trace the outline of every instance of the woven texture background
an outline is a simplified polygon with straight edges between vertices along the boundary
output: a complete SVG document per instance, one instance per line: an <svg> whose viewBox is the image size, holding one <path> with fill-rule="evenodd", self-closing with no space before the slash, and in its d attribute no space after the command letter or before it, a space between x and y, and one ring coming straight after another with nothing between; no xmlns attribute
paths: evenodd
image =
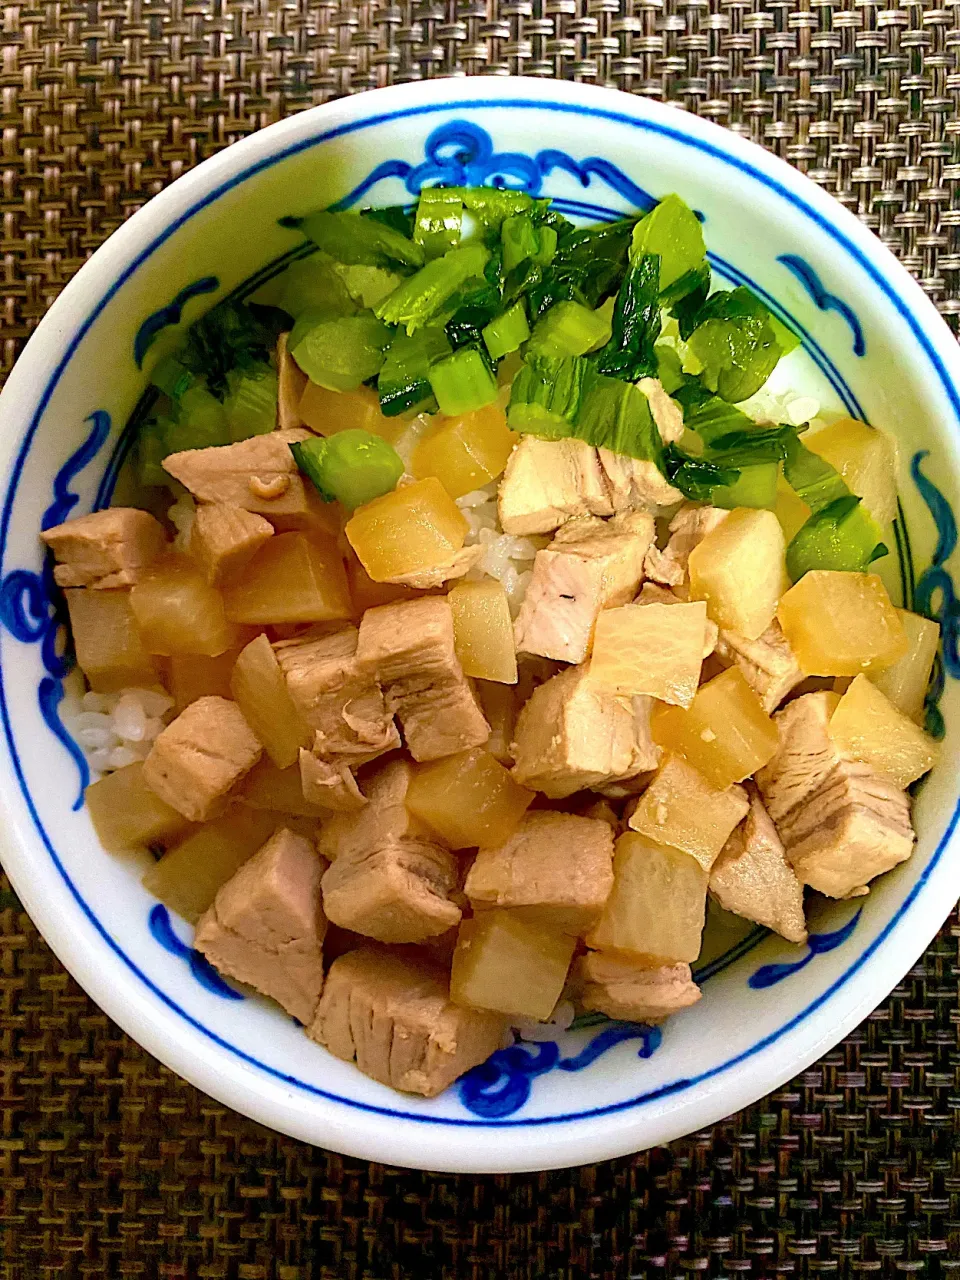
<svg viewBox="0 0 960 1280"><path fill-rule="evenodd" d="M195 1091L126 1038L59 967L4 882L0 888L0 1280L154 1276L169 1280L259 1280L546 1277L569 1280L633 1277L947 1277L960 1274L960 925L956 916L888 1001L833 1053L776 1094L722 1125L661 1150L592 1167L540 1175L482 1177L418 1174L344 1159L267 1132ZM960 317L959 4L810 0L455 0L415 3L275 3L270 0L88 0L83 4L15 4L1 8L0 125L2 297L0 371L7 372L33 326L73 272L116 226L189 166L274 119L345 93L437 75L519 74L583 79L677 102L762 143L802 168L861 216L913 271L952 324Z"/></svg>

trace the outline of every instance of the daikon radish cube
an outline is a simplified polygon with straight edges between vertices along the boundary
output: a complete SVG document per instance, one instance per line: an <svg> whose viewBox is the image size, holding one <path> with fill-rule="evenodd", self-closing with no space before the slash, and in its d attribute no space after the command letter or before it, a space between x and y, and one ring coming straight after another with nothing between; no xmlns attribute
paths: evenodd
<svg viewBox="0 0 960 1280"><path fill-rule="evenodd" d="M824 570L808 571L782 598L777 613L783 631L804 674L810 676L851 676L890 667L907 653L909 644L904 627L880 577L874 574Z"/></svg>
<svg viewBox="0 0 960 1280"><path fill-rule="evenodd" d="M105 775L86 789L85 801L102 847L111 852L169 844L185 835L191 824L179 813L154 794L143 781L143 762L137 762Z"/></svg>
<svg viewBox="0 0 960 1280"><path fill-rule="evenodd" d="M774 511L783 531L785 543L789 543L811 515L811 509L781 475L778 481Z"/></svg>
<svg viewBox="0 0 960 1280"><path fill-rule="evenodd" d="M600 691L627 696L646 694L675 705L690 706L697 688L702 666L707 606L699 601L679 604L634 604L603 610L597 618L588 683Z"/></svg>
<svg viewBox="0 0 960 1280"><path fill-rule="evenodd" d="M655 708L651 722L653 739L667 750L683 756L714 786L721 790L750 776L769 761L776 751L778 740L777 727L738 668L729 668L700 687L688 709L664 706Z"/></svg>
<svg viewBox="0 0 960 1280"><path fill-rule="evenodd" d="M230 693L276 767L284 770L298 763L300 748L309 746L312 741L312 732L295 706L269 640L262 634L245 647L237 659L230 683Z"/></svg>
<svg viewBox="0 0 960 1280"><path fill-rule="evenodd" d="M851 491L862 499L864 507L880 525L890 524L897 514L897 479L898 461L895 440L883 431L855 419L844 418L802 438L806 447L833 465L841 475Z"/></svg>
<svg viewBox="0 0 960 1280"><path fill-rule="evenodd" d="M131 604L144 645L150 652L160 655L201 655L216 657L237 643L237 629L227 620L221 593L206 581L200 569L191 561L170 559L153 565L131 590Z"/></svg>
<svg viewBox="0 0 960 1280"><path fill-rule="evenodd" d="M577 939L517 919L509 911L493 910L461 922L451 975L451 998L457 1004L504 1013L512 1016L545 1020L549 1018L561 995Z"/></svg>
<svg viewBox="0 0 960 1280"><path fill-rule="evenodd" d="M421 437L413 453L412 470L417 478L436 477L454 499L486 485L503 472L508 458L520 438L508 428L504 408L498 401L469 413L439 418L431 429Z"/></svg>
<svg viewBox="0 0 960 1280"><path fill-rule="evenodd" d="M347 429L361 429L380 436L393 444L410 423L399 417L387 417L382 413L378 395L372 388L362 386L352 391L339 392L328 390L308 381L299 401L299 415L310 429L321 435L328 436Z"/></svg>
<svg viewBox="0 0 960 1280"><path fill-rule="evenodd" d="M856 677L842 697L830 720L829 733L835 744L846 757L861 761L888 777L899 787L905 788L933 767L939 756L938 744L905 715L866 677L861 675Z"/></svg>
<svg viewBox="0 0 960 1280"><path fill-rule="evenodd" d="M742 788L733 786L723 790L715 788L692 766L679 756L669 755L643 794L629 818L629 827L654 841L688 853L708 872L732 831L745 816L749 808L748 798Z"/></svg>
<svg viewBox="0 0 960 1280"><path fill-rule="evenodd" d="M258 552L239 578L224 589L224 598L227 614L233 621L255 625L318 622L350 618L352 610L343 562L334 542L321 536L310 537L302 533L292 532L275 536Z"/></svg>
<svg viewBox="0 0 960 1280"><path fill-rule="evenodd" d="M175 698L175 710L178 714L199 697L210 696L231 697L230 684L239 649L233 647L214 657L202 655L175 655L170 658L168 683L170 694Z"/></svg>
<svg viewBox="0 0 960 1280"><path fill-rule="evenodd" d="M98 590L87 588L65 590L74 647L78 663L93 690L100 692L114 692L126 687L147 687L159 681L157 666L140 638L128 590Z"/></svg>
<svg viewBox="0 0 960 1280"><path fill-rule="evenodd" d="M868 677L890 700L901 712L918 722L923 722L925 700L933 666L940 640L940 628L938 623L914 613L898 609L897 613L908 641L908 649L904 656L883 670L869 672Z"/></svg>
<svg viewBox="0 0 960 1280"><path fill-rule="evenodd" d="M486 750L500 762L509 765L513 763L512 744L518 709L517 693L514 686L479 679L474 687L485 718L491 727L490 737L485 745Z"/></svg>
<svg viewBox="0 0 960 1280"><path fill-rule="evenodd" d="M280 769L268 758L263 758L250 772L242 782L239 791L239 798L242 803L256 809L269 811L278 814L291 815L321 820L331 817L329 812L309 802L304 798L299 765Z"/></svg>
<svg viewBox="0 0 960 1280"><path fill-rule="evenodd" d="M689 560L690 597L706 601L708 614L720 627L733 630L752 640L757 639L771 623L786 582L784 535L774 512L738 507L691 551Z"/></svg>
<svg viewBox="0 0 960 1280"><path fill-rule="evenodd" d="M480 581L459 582L450 591L447 597L453 614L454 640L457 655L467 676L514 685L518 678L513 625L506 593L499 580L488 578Z"/></svg>
<svg viewBox="0 0 960 1280"><path fill-rule="evenodd" d="M348 547L348 554L345 560L348 586L354 609L354 615L359 617L368 609L399 600L415 599L419 593L414 589L400 584L375 582L368 574L352 549Z"/></svg>
<svg viewBox="0 0 960 1280"><path fill-rule="evenodd" d="M511 835L534 798L534 793L516 783L506 769L484 748L476 748L417 767L406 795L406 807L435 831L453 848L499 845Z"/></svg>
<svg viewBox="0 0 960 1280"><path fill-rule="evenodd" d="M625 952L651 959L651 964L695 961L700 952L705 913L708 877L698 860L687 853L658 843L638 834L627 832L616 840L614 859L614 887L599 922L587 937L587 944L593 948Z"/></svg>
<svg viewBox="0 0 960 1280"><path fill-rule="evenodd" d="M445 564L462 548L468 525L456 504L437 479L432 477L399 488L356 509L345 529L347 538L370 577L378 581L426 571Z"/></svg>

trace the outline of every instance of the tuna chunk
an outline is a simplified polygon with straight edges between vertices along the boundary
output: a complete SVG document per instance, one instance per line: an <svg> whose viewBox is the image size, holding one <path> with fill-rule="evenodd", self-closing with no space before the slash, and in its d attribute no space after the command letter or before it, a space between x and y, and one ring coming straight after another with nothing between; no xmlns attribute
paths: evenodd
<svg viewBox="0 0 960 1280"><path fill-rule="evenodd" d="M413 773L413 765L405 758L393 758L384 763L362 781L361 789L367 803L353 814L338 814L323 824L319 839L319 851L332 860L349 853L374 847L387 840L402 840L408 837L437 839L406 807L405 800Z"/></svg>
<svg viewBox="0 0 960 1280"><path fill-rule="evenodd" d="M647 969L629 957L599 952L589 952L579 958L575 965L573 979L579 990L578 1000L584 1011L600 1011L617 1020L647 1023L656 1023L696 1003L701 997L701 991L692 979L690 966L684 962Z"/></svg>
<svg viewBox="0 0 960 1280"><path fill-rule="evenodd" d="M247 984L277 1001L285 1011L306 1025L313 1019L323 984L322 945L327 923L320 901L320 879L325 866L307 839L282 828L218 891L214 902L198 922L194 944L220 972Z"/></svg>
<svg viewBox="0 0 960 1280"><path fill-rule="evenodd" d="M454 650L452 614L447 600L435 596L416 600L397 602L366 610L361 621L356 655L360 667L383 686L388 710L396 713L402 727L407 747L416 761L428 761L484 744L491 732Z"/></svg>
<svg viewBox="0 0 960 1280"><path fill-rule="evenodd" d="M804 913L802 885L786 858L783 844L772 821L755 791L749 787L751 806L746 819L734 830L710 871L709 889L722 908L773 930L790 941L803 943L807 935Z"/></svg>
<svg viewBox="0 0 960 1280"><path fill-rule="evenodd" d="M458 869L454 855L433 840L389 837L339 856L324 875L322 887L326 914L335 924L386 943L415 943L441 934L460 923L461 909L449 897L457 889Z"/></svg>
<svg viewBox="0 0 960 1280"><path fill-rule="evenodd" d="M683 500L683 494L670 484L653 461L635 459L600 447L598 454L613 511L619 513L630 511L642 511L659 514Z"/></svg>
<svg viewBox="0 0 960 1280"><path fill-rule="evenodd" d="M216 814L224 797L256 765L263 749L236 704L217 695L196 699L158 735L143 765L143 778L152 791L191 821L204 822Z"/></svg>
<svg viewBox="0 0 960 1280"><path fill-rule="evenodd" d="M707 506L698 507L686 505L675 514L669 525L670 537L663 551L652 546L646 557L645 570L647 577L666 586L677 586L687 581L689 556L697 545L726 519L728 511L718 508Z"/></svg>
<svg viewBox="0 0 960 1280"><path fill-rule="evenodd" d="M842 759L830 738L828 726L837 695L814 693L796 699L775 716L779 733L778 753L757 775L757 783L799 880L827 896L841 898L864 894L869 881L910 857L915 839L911 824L909 800L904 792L865 765Z"/></svg>
<svg viewBox="0 0 960 1280"><path fill-rule="evenodd" d="M312 438L307 430L279 430L228 445L184 451L170 455L163 461L163 467L201 502L218 503L238 507L270 517L311 517L311 508L304 483L289 448L290 443Z"/></svg>
<svg viewBox="0 0 960 1280"><path fill-rule="evenodd" d="M634 512L605 521L594 518L575 519L561 529L548 548L537 552L532 577L514 627L517 650L572 663L582 663L590 651L596 619L602 609L631 602L643 576L643 559L653 539L653 518L645 513Z"/></svg>
<svg viewBox="0 0 960 1280"><path fill-rule="evenodd" d="M460 548L448 561L428 569L397 575L383 580L395 584L423 590L436 588L448 581L462 577L478 564L483 555L483 548L477 545Z"/></svg>
<svg viewBox="0 0 960 1280"><path fill-rule="evenodd" d="M44 531L40 536L55 556L54 580L60 587L88 587L106 589L130 586L139 581L143 570L159 558L166 548L166 538L162 525L147 512L133 508L110 508L76 518Z"/></svg>
<svg viewBox="0 0 960 1280"><path fill-rule="evenodd" d="M596 449L576 439L549 441L525 434L510 456L499 489L498 500L500 523L506 533L520 536L549 533L574 517L591 515L605 516L613 513Z"/></svg>
<svg viewBox="0 0 960 1280"><path fill-rule="evenodd" d="M501 1045L506 1021L499 1016L459 1007L450 1002L448 981L443 971L367 947L343 955L331 965L314 1021L307 1034L342 1060L355 1062L361 1072L395 1089L428 1097L436 1096L459 1076L484 1061Z"/></svg>
<svg viewBox="0 0 960 1280"><path fill-rule="evenodd" d="M517 781L552 798L562 798L584 788L602 789L633 779L658 767L661 750L653 743L650 732L651 699L620 697L595 690L588 682L586 667L568 669L536 688L518 716L515 735L513 776Z"/></svg>
<svg viewBox="0 0 960 1280"><path fill-rule="evenodd" d="M659 379L648 377L639 380L637 385L647 398L654 421L664 445L680 441L684 430L683 415L679 405L666 393Z"/></svg>
<svg viewBox="0 0 960 1280"><path fill-rule="evenodd" d="M190 535L189 553L200 563L209 584L218 585L233 578L244 568L258 550L274 533L273 527L267 519L243 508L217 503L199 505Z"/></svg>
<svg viewBox="0 0 960 1280"><path fill-rule="evenodd" d="M507 908L520 918L561 932L584 935L599 919L613 886L613 833L606 821L546 810L527 814L511 837L499 847L480 849L466 878L465 891L475 912L485 908Z"/></svg>
<svg viewBox="0 0 960 1280"><path fill-rule="evenodd" d="M357 766L399 746L399 735L380 688L372 672L357 660L358 630L348 626L334 632L319 635L312 631L295 639L277 642L274 650L293 702L315 735L313 754Z"/></svg>
<svg viewBox="0 0 960 1280"><path fill-rule="evenodd" d="M736 632L725 630L720 632L716 648L719 657L739 668L747 682L760 698L765 710L771 714L790 691L804 678L792 649L783 633L778 621L774 620L758 639L750 640Z"/></svg>
<svg viewBox="0 0 960 1280"><path fill-rule="evenodd" d="M289 333L283 333L278 336L276 353L278 377L278 424L281 429L293 429L305 427L299 411L300 400L308 382L307 377L293 359L288 349Z"/></svg>
<svg viewBox="0 0 960 1280"><path fill-rule="evenodd" d="M299 764L303 797L310 803L335 812L351 813L362 809L366 802L349 767L345 763L327 759L323 755L301 749L299 755Z"/></svg>

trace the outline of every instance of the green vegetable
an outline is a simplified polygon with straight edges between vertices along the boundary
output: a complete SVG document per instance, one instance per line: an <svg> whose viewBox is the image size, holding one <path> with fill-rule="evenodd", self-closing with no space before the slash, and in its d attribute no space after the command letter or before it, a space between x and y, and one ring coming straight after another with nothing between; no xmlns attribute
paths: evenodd
<svg viewBox="0 0 960 1280"><path fill-rule="evenodd" d="M378 391L384 416L394 416L408 412L434 397L428 375L431 365L451 354L451 346L442 328L426 327L409 336L402 332L397 333L385 354L378 378Z"/></svg>
<svg viewBox="0 0 960 1280"><path fill-rule="evenodd" d="M571 434L587 443L635 458L654 462L663 470L663 446L646 397L635 385L615 378L593 374L588 375L576 424Z"/></svg>
<svg viewBox="0 0 960 1280"><path fill-rule="evenodd" d="M165 432L170 452L214 446L230 443L231 439L227 414L224 405L203 386L195 385L186 391L177 402L174 425Z"/></svg>
<svg viewBox="0 0 960 1280"><path fill-rule="evenodd" d="M671 194L664 197L652 211L637 222L633 232L630 254L632 261L647 255L660 257L659 288L664 290L689 272L697 273L703 262L706 251L701 225L696 215L677 194Z"/></svg>
<svg viewBox="0 0 960 1280"><path fill-rule="evenodd" d="M705 386L730 402L741 402L759 389L767 379L780 358L780 350L770 323L770 311L749 290L741 286L734 290L715 293L708 298L698 314L696 327L689 339L690 348L703 364L702 380Z"/></svg>
<svg viewBox="0 0 960 1280"><path fill-rule="evenodd" d="M873 561L889 553L881 538L879 527L862 506L860 498L850 493L822 507L811 516L796 534L787 548L786 563L791 580L795 583L810 569L864 572Z"/></svg>
<svg viewBox="0 0 960 1280"><path fill-rule="evenodd" d="M489 251L481 245L470 244L453 250L430 262L410 278L405 280L375 310L375 314L387 324L403 325L410 334L430 323L443 311L445 306L468 280L481 276L489 257Z"/></svg>
<svg viewBox="0 0 960 1280"><path fill-rule="evenodd" d="M178 399L195 381L195 376L181 361L176 355L168 355L160 360L151 372L150 379L153 385L157 387L173 400Z"/></svg>
<svg viewBox="0 0 960 1280"><path fill-rule="evenodd" d="M415 216L415 206L404 206L396 205L376 208L365 208L360 211L362 217L381 223L406 238L411 239L413 235Z"/></svg>
<svg viewBox="0 0 960 1280"><path fill-rule="evenodd" d="M789 354L801 345L801 338L794 331L781 321L771 312L769 316L769 323L782 356Z"/></svg>
<svg viewBox="0 0 960 1280"><path fill-rule="evenodd" d="M719 397L710 395L696 380L689 380L677 389L675 397L684 411L684 426L696 432L706 445L734 431L748 431L756 429L756 424L743 412Z"/></svg>
<svg viewBox="0 0 960 1280"><path fill-rule="evenodd" d="M736 481L728 485L718 485L712 491L710 498L711 505L727 509L746 507L772 510L776 507L779 464L775 461L743 466Z"/></svg>
<svg viewBox="0 0 960 1280"><path fill-rule="evenodd" d="M301 218L281 219L283 226L295 228L336 261L350 265L370 265L407 271L422 266L424 259L422 247L381 221L351 212L336 212L320 211Z"/></svg>
<svg viewBox="0 0 960 1280"><path fill-rule="evenodd" d="M463 203L459 193L454 189L426 188L421 191L416 211L413 239L422 249L427 260L439 257L460 243Z"/></svg>
<svg viewBox="0 0 960 1280"><path fill-rule="evenodd" d="M569 300L557 303L541 316L534 329L527 348L528 354L556 358L582 355L602 345L610 336L611 329L608 320L597 312L575 301Z"/></svg>
<svg viewBox="0 0 960 1280"><path fill-rule="evenodd" d="M635 219L624 219L600 227L583 229L573 228L564 229L559 236L555 256L540 281L532 284L528 290L531 317L537 317L558 301L574 299L594 308L606 297L616 292L627 269L629 247Z"/></svg>
<svg viewBox="0 0 960 1280"><path fill-rule="evenodd" d="M697 457L680 450L676 444L669 444L664 451L664 470L670 482L691 500L712 503L713 495L719 489L727 488L736 484L740 477L740 469L723 467L705 457Z"/></svg>
<svg viewBox="0 0 960 1280"><path fill-rule="evenodd" d="M449 301L444 314L450 316L445 325L448 338L455 349L466 345L479 346L482 340L482 330L503 311L502 264L499 250L495 248L490 254L481 275L468 280Z"/></svg>
<svg viewBox="0 0 960 1280"><path fill-rule="evenodd" d="M167 446L165 436L167 429L174 425L170 419L161 418L144 424L137 437L135 456L136 471L141 485L159 487L166 486L173 480L162 467L162 461L171 451Z"/></svg>
<svg viewBox="0 0 960 1280"><path fill-rule="evenodd" d="M246 373L232 372L228 377L229 391L223 402L231 440L237 441L273 431L277 424L278 388L278 376L269 365L263 365L260 369Z"/></svg>
<svg viewBox="0 0 960 1280"><path fill-rule="evenodd" d="M679 310L688 311L693 315L702 306L708 294L711 281L711 271L708 263L705 259L698 267L685 272L668 286L661 289L660 298L661 306L674 308L675 313Z"/></svg>
<svg viewBox="0 0 960 1280"><path fill-rule="evenodd" d="M299 322L291 333L290 350L296 362L311 381L330 390L341 391L352 390L377 374L383 362L383 352L392 340L390 330L370 313L330 320L319 320L298 330Z"/></svg>
<svg viewBox="0 0 960 1280"><path fill-rule="evenodd" d="M380 437L360 429L347 429L327 437L317 437L290 446L298 467L309 478L326 501L339 500L347 510L352 510L394 489L404 470L403 462L392 446Z"/></svg>
<svg viewBox="0 0 960 1280"><path fill-rule="evenodd" d="M306 311L319 309L331 316L353 314L356 310L356 306L336 265L326 255L318 253L292 263L280 278L277 300L278 306L296 319Z"/></svg>
<svg viewBox="0 0 960 1280"><path fill-rule="evenodd" d="M788 424L767 427L751 424L750 429L733 431L712 439L705 451L705 456L725 467L745 467L764 462L779 462L785 458L796 437L797 428Z"/></svg>
<svg viewBox="0 0 960 1280"><path fill-rule="evenodd" d="M699 315L707 300L711 284L711 272L708 264L704 263L692 288L677 299L669 298L670 290L661 300L664 305L669 305L677 325L680 339L688 341L698 322ZM682 287L679 280L675 288Z"/></svg>
<svg viewBox="0 0 960 1280"><path fill-rule="evenodd" d="M611 339L595 359L600 372L631 381L656 374L658 363L653 346L662 329L658 292L659 260L652 256L641 256L632 262L618 292L614 306Z"/></svg>
<svg viewBox="0 0 960 1280"><path fill-rule="evenodd" d="M488 353L493 360L497 360L519 348L531 336L523 301L519 299L514 305L489 322L482 330L482 337Z"/></svg>
<svg viewBox="0 0 960 1280"><path fill-rule="evenodd" d="M430 367L429 380L441 412L450 416L473 411L493 402L497 395L497 384L486 361L477 347L464 347Z"/></svg>
<svg viewBox="0 0 960 1280"><path fill-rule="evenodd" d="M673 395L685 385L687 378L683 371L681 359L675 348L664 343L656 343L654 349L657 365L656 377L658 378L668 395Z"/></svg>
<svg viewBox="0 0 960 1280"><path fill-rule="evenodd" d="M334 263L334 270L345 287L351 303L355 303L365 309L371 310L396 289L403 277L384 268L364 265L349 265ZM350 306L341 314L350 314L356 307Z"/></svg>
<svg viewBox="0 0 960 1280"><path fill-rule="evenodd" d="M277 337L289 326L289 317L279 309L251 304L225 302L218 305L191 326L179 358L189 371L204 378L209 391L221 400L227 391L227 374L233 370L247 371L269 360L276 346Z"/></svg>
<svg viewBox="0 0 960 1280"><path fill-rule="evenodd" d="M816 513L839 499L850 495L850 491L839 472L829 462L805 447L800 440L795 438L788 446L784 460L784 474L786 481L810 508L812 513Z"/></svg>
<svg viewBox="0 0 960 1280"><path fill-rule="evenodd" d="M574 434L573 428L579 414L585 378L593 372L587 361L574 357L558 360L534 356L521 367L513 381L508 409L508 423L513 430L554 438L563 438Z"/></svg>
<svg viewBox="0 0 960 1280"><path fill-rule="evenodd" d="M526 193L514 190L486 187L451 188L461 199L465 208L469 209L483 226L489 229L498 229L506 218L519 214L541 214L546 212L549 206L549 200L537 200Z"/></svg>

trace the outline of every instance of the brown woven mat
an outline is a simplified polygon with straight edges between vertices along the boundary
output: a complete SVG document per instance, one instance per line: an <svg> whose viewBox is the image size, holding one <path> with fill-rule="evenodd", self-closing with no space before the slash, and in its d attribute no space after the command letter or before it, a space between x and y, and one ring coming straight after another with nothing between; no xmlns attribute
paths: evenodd
<svg viewBox="0 0 960 1280"><path fill-rule="evenodd" d="M0 1280L96 1277L257 1280L543 1277L818 1276L948 1276L960 1273L960 1063L957 917L882 1007L835 1051L781 1091L722 1125L658 1151L593 1167L535 1176L482 1177L418 1174L342 1159L266 1131L196 1092L131 1042L83 995L46 948L3 881L0 890L0 1064L3 1080L0 1150ZM2 11L0 248L4 272L0 370L8 370L30 330L70 275L118 224L191 164L284 114L347 92L434 75L515 73L583 79L673 100L763 143L804 169L862 217L907 264L951 322L960 317L959 6L901 0L767 0L426 0L412 4L246 0L89 0L81 3L15 3Z"/></svg>

